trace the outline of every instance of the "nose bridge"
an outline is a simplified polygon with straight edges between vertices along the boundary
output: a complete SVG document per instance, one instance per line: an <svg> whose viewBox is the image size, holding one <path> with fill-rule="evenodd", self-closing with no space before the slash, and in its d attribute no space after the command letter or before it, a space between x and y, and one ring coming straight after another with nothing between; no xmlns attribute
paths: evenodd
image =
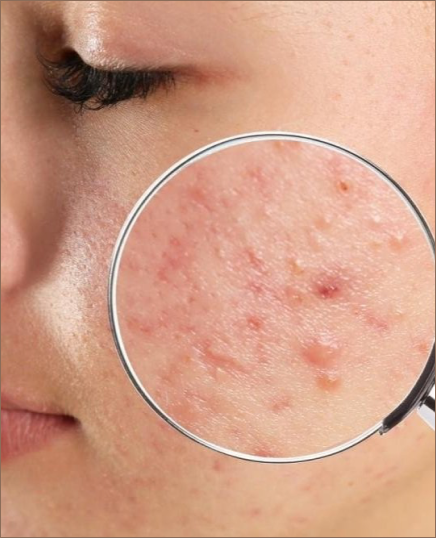
<svg viewBox="0 0 436 538"><path fill-rule="evenodd" d="M55 238L60 228L60 206L61 200L55 180L60 173L57 166L62 159L60 127L53 112L51 97L44 87L41 70L36 57L36 43L38 39L38 25L29 18L29 12L22 16L28 3L24 2L15 9L13 5L2 6L2 53L1 86L2 90L1 137L1 283L2 299L7 293L27 286L42 270L46 270L57 242Z"/></svg>

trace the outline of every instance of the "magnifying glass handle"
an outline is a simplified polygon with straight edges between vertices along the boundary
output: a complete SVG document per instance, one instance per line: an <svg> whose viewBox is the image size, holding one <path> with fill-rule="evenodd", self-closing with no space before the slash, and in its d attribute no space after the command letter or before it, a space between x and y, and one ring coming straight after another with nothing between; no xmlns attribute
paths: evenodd
<svg viewBox="0 0 436 538"><path fill-rule="evenodd" d="M418 412L422 419L430 425L434 431L435 427L435 386L433 386L432 390L418 410Z"/></svg>

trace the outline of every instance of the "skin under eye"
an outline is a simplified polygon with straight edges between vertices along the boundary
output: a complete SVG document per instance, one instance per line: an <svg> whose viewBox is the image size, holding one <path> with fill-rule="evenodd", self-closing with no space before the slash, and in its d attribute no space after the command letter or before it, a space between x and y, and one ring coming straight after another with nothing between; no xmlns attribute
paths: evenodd
<svg viewBox="0 0 436 538"><path fill-rule="evenodd" d="M77 53L73 52L58 61L51 61L39 55L38 57L45 70L45 79L48 87L54 94L64 98L76 105L79 111L84 109L93 110L99 110L136 97L144 99L160 88L169 89L175 85L175 74L170 70L147 69L143 70L124 70L114 71L98 69L85 63Z"/></svg>

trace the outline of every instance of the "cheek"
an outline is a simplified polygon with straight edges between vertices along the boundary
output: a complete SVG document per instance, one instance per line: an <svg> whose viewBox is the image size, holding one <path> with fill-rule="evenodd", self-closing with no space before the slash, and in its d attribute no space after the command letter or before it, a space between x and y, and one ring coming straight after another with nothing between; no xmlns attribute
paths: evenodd
<svg viewBox="0 0 436 538"><path fill-rule="evenodd" d="M432 335L431 254L413 218L390 188L358 166L318 148L271 142L257 148L255 143L217 154L190 167L160 191L140 217L129 238L120 269L118 296L121 328L128 355L150 395L181 424L215 442L260 455L269 455L277 445L285 452L315 450L343 440L322 425L328 420L337 423L345 438L360 433L389 412L407 390L423 366L423 356L430 347Z"/></svg>

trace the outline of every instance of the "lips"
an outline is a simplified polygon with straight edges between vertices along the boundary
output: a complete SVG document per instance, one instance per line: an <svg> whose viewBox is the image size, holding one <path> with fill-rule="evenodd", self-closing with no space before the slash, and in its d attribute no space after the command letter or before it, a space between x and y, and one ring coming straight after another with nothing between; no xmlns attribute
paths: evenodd
<svg viewBox="0 0 436 538"><path fill-rule="evenodd" d="M38 412L23 408L16 404L8 401L2 395L1 424L1 463L24 454L42 449L59 436L77 426L77 422L73 417L61 414L54 414L43 412Z"/></svg>

